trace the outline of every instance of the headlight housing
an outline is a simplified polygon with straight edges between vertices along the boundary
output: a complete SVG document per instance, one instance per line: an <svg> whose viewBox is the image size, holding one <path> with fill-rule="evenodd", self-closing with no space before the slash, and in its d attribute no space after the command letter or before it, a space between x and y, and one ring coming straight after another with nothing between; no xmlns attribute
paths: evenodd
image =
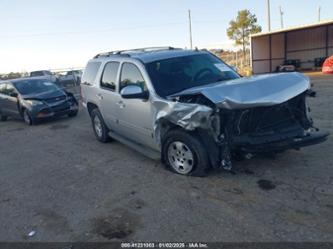
<svg viewBox="0 0 333 249"><path fill-rule="evenodd" d="M37 100L25 100L25 102L31 106L35 106L44 105L44 102Z"/></svg>

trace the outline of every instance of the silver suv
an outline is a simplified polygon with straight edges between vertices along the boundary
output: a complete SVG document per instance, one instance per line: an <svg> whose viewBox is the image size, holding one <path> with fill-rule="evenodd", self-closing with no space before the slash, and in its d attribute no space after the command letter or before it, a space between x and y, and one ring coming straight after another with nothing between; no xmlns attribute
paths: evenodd
<svg viewBox="0 0 333 249"><path fill-rule="evenodd" d="M160 158L174 172L185 175L203 176L209 168L218 168L231 169L233 156L245 158L260 153L276 153L318 143L326 140L328 134L313 127L305 99L314 95L307 77L298 73L288 73L265 75L248 78L243 78L229 66L208 51L168 48L150 48L111 52L99 54L89 61L83 74L81 86L83 104L88 110L97 139L102 142L106 142L113 138L154 159Z"/></svg>

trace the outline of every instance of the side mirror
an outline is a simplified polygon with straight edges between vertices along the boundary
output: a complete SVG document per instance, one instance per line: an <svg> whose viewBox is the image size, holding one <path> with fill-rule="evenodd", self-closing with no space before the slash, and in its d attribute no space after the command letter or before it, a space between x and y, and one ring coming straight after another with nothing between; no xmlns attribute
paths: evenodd
<svg viewBox="0 0 333 249"><path fill-rule="evenodd" d="M15 92L13 92L8 95L11 97L13 97L17 98L18 96L19 95Z"/></svg>
<svg viewBox="0 0 333 249"><path fill-rule="evenodd" d="M123 98L128 99L147 99L149 98L149 94L148 91L143 91L142 88L137 85L130 85L123 87L120 93Z"/></svg>

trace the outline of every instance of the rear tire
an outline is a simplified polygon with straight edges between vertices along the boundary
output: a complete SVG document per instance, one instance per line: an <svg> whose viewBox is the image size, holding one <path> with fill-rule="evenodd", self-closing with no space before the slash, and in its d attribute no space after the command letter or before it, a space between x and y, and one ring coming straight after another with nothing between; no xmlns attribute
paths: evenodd
<svg viewBox="0 0 333 249"><path fill-rule="evenodd" d="M206 175L208 170L210 166L207 152L198 137L180 129L176 129L168 132L165 136L162 142L162 157L163 161L169 169L178 174L192 176L197 176L201 177Z"/></svg>
<svg viewBox="0 0 333 249"><path fill-rule="evenodd" d="M8 117L4 115L3 116L0 112L0 121L5 122L3 121L7 121Z"/></svg>
<svg viewBox="0 0 333 249"><path fill-rule="evenodd" d="M109 133L109 129L107 127L101 114L97 108L96 108L92 110L90 114L93 128L95 135L98 141L105 143L109 142L111 140L108 134Z"/></svg>

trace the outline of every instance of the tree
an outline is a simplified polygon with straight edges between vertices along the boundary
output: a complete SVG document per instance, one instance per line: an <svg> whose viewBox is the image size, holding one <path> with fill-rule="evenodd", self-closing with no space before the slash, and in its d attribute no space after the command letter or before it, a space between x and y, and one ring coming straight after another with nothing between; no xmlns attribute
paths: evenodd
<svg viewBox="0 0 333 249"><path fill-rule="evenodd" d="M227 34L229 38L235 41L235 45L242 45L243 55L245 59L246 49L246 48L249 44L250 35L256 33L261 32L262 29L261 26L257 25L257 19L255 15L250 13L250 11L245 9L238 12L238 15L235 20L230 21L229 25L230 25L228 29L227 30Z"/></svg>

